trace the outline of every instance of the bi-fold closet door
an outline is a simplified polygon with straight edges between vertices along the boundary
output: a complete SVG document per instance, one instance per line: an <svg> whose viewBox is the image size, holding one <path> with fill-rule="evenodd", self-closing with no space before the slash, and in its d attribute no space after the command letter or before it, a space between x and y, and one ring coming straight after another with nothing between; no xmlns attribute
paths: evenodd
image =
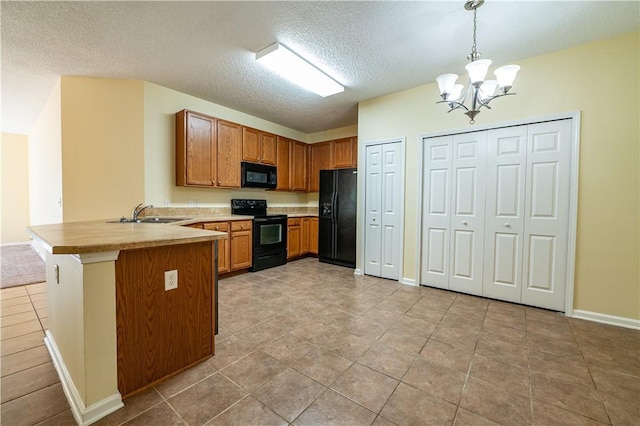
<svg viewBox="0 0 640 426"><path fill-rule="evenodd" d="M569 208L571 120L560 120L551 122L489 130L465 134L423 139L424 151L421 284L557 310L564 310L565 283L567 268L568 217Z"/></svg>

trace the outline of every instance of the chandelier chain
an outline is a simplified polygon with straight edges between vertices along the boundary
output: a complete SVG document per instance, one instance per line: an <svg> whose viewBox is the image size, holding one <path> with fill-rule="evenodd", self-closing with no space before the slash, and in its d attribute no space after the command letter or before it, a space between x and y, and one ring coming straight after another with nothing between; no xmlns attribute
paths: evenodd
<svg viewBox="0 0 640 426"><path fill-rule="evenodd" d="M469 59L470 61L474 61L478 59L479 55L477 52L476 40L477 24L477 8L474 8L473 11L473 38L472 51Z"/></svg>

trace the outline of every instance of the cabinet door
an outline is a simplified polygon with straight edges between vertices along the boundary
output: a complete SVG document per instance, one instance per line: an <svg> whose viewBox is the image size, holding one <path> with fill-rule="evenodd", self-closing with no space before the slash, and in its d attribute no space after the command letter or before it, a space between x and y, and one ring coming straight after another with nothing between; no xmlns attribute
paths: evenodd
<svg viewBox="0 0 640 426"><path fill-rule="evenodd" d="M252 264L252 234L251 221L234 221L230 223L231 230L230 249L230 269L233 270L249 268Z"/></svg>
<svg viewBox="0 0 640 426"><path fill-rule="evenodd" d="M211 222L203 224L204 229L227 233L227 238L218 240L218 273L222 274L230 271L230 256L229 233L229 222Z"/></svg>
<svg viewBox="0 0 640 426"><path fill-rule="evenodd" d="M217 124L217 185L221 187L240 188L240 167L242 147L242 126L235 123L219 120Z"/></svg>
<svg viewBox="0 0 640 426"><path fill-rule="evenodd" d="M300 254L303 255L309 253L310 247L309 243L310 231L310 220L307 216L307 218L301 218L301 229L300 242L301 240L300 249Z"/></svg>
<svg viewBox="0 0 640 426"><path fill-rule="evenodd" d="M297 141L293 141L292 145L290 162L291 166L291 189L295 191L306 191L307 173L307 144Z"/></svg>
<svg viewBox="0 0 640 426"><path fill-rule="evenodd" d="M268 133L262 132L261 135L261 149L260 162L264 164L272 165L276 165L277 161L277 148L276 135Z"/></svg>
<svg viewBox="0 0 640 426"><path fill-rule="evenodd" d="M176 186L215 186L216 166L215 156L216 142L216 122L214 118L184 110L176 114Z"/></svg>
<svg viewBox="0 0 640 426"><path fill-rule="evenodd" d="M322 143L311 144L309 150L310 159L309 176L309 192L319 192L319 180L320 170L331 169L332 147L332 142L324 142Z"/></svg>
<svg viewBox="0 0 640 426"><path fill-rule="evenodd" d="M259 162L260 154L260 134L261 132L253 128L243 127L242 130L242 160L250 162Z"/></svg>
<svg viewBox="0 0 640 426"><path fill-rule="evenodd" d="M319 218L315 217L310 218L309 235L309 252L313 254L318 254L318 238Z"/></svg>
<svg viewBox="0 0 640 426"><path fill-rule="evenodd" d="M289 259L294 258L300 256L300 245L301 229L300 225L288 226L288 234L287 247L288 245L287 258Z"/></svg>
<svg viewBox="0 0 640 426"><path fill-rule="evenodd" d="M290 173L290 149L291 141L285 138L278 136L277 139L277 190L291 190Z"/></svg>
<svg viewBox="0 0 640 426"><path fill-rule="evenodd" d="M355 167L356 163L355 155L356 151L354 148L355 142L354 138L346 138L333 141L332 142L333 147L331 160L332 158L331 168L346 168Z"/></svg>

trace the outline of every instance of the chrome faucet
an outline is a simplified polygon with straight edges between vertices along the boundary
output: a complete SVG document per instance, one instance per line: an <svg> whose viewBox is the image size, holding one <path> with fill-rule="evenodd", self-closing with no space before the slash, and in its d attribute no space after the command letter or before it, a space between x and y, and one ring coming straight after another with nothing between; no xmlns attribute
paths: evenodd
<svg viewBox="0 0 640 426"><path fill-rule="evenodd" d="M153 208L153 205L149 205L143 206L143 203L141 203L135 207L132 212L132 217L131 222L135 222L139 220L138 217L142 211L143 211L148 208Z"/></svg>

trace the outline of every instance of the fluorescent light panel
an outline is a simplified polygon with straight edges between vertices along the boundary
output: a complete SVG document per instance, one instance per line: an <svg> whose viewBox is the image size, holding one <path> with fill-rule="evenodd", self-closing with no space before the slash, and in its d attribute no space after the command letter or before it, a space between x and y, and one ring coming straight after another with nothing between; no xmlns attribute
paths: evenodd
<svg viewBox="0 0 640 426"><path fill-rule="evenodd" d="M344 87L331 78L297 55L278 43L275 43L256 53L256 61L270 69L291 82L319 95L325 97L344 91Z"/></svg>

